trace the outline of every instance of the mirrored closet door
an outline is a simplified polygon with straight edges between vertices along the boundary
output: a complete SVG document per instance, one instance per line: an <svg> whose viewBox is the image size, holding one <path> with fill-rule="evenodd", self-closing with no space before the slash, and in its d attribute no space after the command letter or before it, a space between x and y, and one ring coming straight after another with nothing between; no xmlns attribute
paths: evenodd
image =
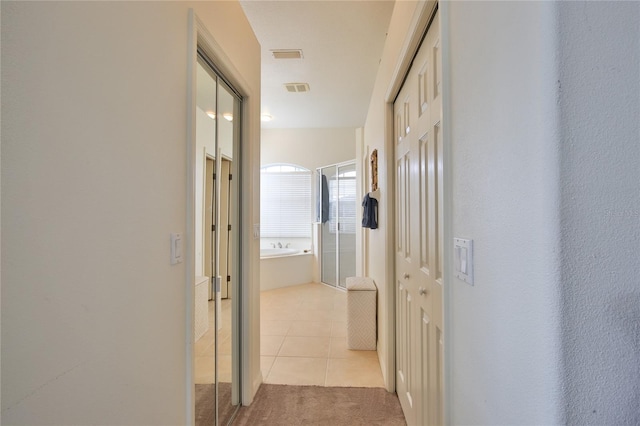
<svg viewBox="0 0 640 426"><path fill-rule="evenodd" d="M194 349L195 408L196 426L229 424L239 406L239 292L239 237L238 233L239 215L238 181L240 160L239 156L241 111L241 97L225 80L204 52L199 49L196 82L196 242L196 285L195 296Z"/></svg>

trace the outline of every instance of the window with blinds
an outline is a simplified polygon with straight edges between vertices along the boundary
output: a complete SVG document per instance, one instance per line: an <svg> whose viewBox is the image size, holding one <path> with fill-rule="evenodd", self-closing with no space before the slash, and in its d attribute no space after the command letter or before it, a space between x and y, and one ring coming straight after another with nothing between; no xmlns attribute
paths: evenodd
<svg viewBox="0 0 640 426"><path fill-rule="evenodd" d="M311 171L301 167L293 165L278 164L261 167L261 237L270 238L311 238Z"/></svg>

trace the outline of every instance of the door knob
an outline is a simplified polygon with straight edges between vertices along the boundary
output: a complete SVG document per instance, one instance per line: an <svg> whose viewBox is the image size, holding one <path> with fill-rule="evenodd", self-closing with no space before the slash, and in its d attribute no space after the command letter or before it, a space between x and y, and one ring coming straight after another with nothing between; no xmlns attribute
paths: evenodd
<svg viewBox="0 0 640 426"><path fill-rule="evenodd" d="M411 276L407 273L406 272L403 276L404 279L409 279L410 277Z"/></svg>
<svg viewBox="0 0 640 426"><path fill-rule="evenodd" d="M420 295L424 295L428 292L427 291L424 287L419 287L419 289L418 290Z"/></svg>

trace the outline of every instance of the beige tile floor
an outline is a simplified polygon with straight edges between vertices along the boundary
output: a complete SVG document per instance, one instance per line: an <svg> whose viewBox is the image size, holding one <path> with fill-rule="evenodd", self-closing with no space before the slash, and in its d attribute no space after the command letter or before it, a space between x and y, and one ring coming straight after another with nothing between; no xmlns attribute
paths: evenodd
<svg viewBox="0 0 640 426"><path fill-rule="evenodd" d="M346 293L322 284L312 283L261 292L261 367L265 383L278 384L332 386L375 387L383 387L383 380L376 351L349 351L346 346Z"/></svg>
<svg viewBox="0 0 640 426"><path fill-rule="evenodd" d="M322 284L312 283L261 292L261 366L264 382L274 384L368 387L384 387L376 351L353 351L346 348L346 293ZM214 302L209 301L209 329L195 344L195 384L214 383ZM231 332L230 328L231 306L230 300L222 300L222 327L219 333L220 343L218 373L222 382L229 382L231 378Z"/></svg>

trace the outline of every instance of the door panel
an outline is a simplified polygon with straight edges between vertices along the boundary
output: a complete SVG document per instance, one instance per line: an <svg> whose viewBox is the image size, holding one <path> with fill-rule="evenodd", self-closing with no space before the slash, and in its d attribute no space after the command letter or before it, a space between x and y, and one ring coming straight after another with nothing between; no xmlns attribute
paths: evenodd
<svg viewBox="0 0 640 426"><path fill-rule="evenodd" d="M442 308L442 198L442 153L440 77L441 71L438 12L435 16L394 105L395 124L403 126L396 129L395 159L397 171L396 198L397 225L396 279L398 290L396 322L398 327L396 343L397 361L397 390L408 424L442 424L442 349L443 345Z"/></svg>

